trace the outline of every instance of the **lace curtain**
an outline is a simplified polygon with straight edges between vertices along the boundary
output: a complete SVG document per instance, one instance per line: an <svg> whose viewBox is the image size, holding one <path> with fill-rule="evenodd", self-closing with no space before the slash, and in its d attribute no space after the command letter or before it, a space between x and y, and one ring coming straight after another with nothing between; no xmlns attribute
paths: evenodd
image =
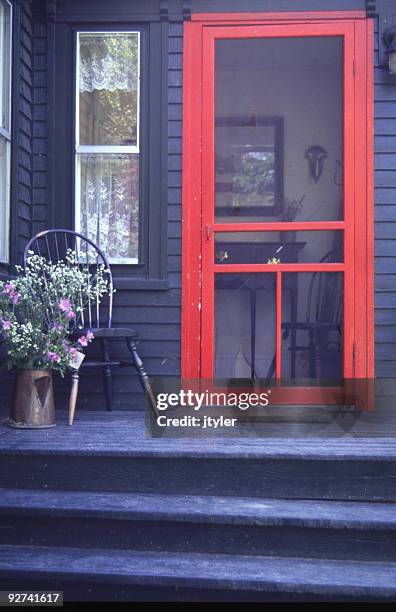
<svg viewBox="0 0 396 612"><path fill-rule="evenodd" d="M102 155L82 154L81 159L81 195L80 226L82 233L91 239L105 251L111 260L138 260L139 218L139 163L138 156L128 155Z"/></svg>
<svg viewBox="0 0 396 612"><path fill-rule="evenodd" d="M138 34L113 35L109 34L80 34L80 71L79 86L81 92L92 92L96 90L106 90L110 91L121 90L136 91L138 75Z"/></svg>

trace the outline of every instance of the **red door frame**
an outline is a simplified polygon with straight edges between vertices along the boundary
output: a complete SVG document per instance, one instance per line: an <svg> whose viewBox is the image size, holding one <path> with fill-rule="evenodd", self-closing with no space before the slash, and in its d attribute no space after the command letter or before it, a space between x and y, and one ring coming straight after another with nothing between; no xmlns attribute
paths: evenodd
<svg viewBox="0 0 396 612"><path fill-rule="evenodd" d="M345 114L344 147L345 176L350 177L345 183L345 221L319 225L323 229L350 228L345 234L345 264L321 264L329 269L346 271L345 286L349 287L344 303L345 320L351 322L345 327L344 355L346 378L370 379L374 377L373 205L373 26L363 12L324 12L320 13L242 14L224 14L194 15L190 23L185 24L184 39L183 126L183 178L182 317L182 375L184 379L210 377L211 361L207 357L213 353L213 294L208 282L201 284L201 269L205 265L205 274L213 274L221 268L213 263L213 232L209 241L206 237L206 226L213 227L214 143L214 89L213 85L214 41L216 37L261 37L266 35L291 36L342 35L345 41ZM279 280L281 271L304 270L303 264L279 264L273 265L240 265L237 270L276 272ZM243 224L243 230L282 229L274 224ZM303 401L318 402L318 392L314 389L301 389ZM278 350L280 343L280 317L278 311L276 340ZM202 338L202 320L205 316L205 329L212 330ZM217 224L216 231L230 231L230 225L224 226ZM229 263L224 271L233 271ZM316 266L308 265L306 269L314 270ZM300 229L307 229L307 224L302 223ZM277 372L279 376L280 362L278 357ZM360 333L353 335L353 329L358 329ZM298 394L293 390L295 401Z"/></svg>

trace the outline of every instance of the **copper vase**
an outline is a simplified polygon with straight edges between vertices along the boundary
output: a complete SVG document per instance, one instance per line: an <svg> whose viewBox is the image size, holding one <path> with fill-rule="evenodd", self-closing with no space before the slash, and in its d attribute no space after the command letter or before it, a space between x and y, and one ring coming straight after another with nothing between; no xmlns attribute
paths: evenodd
<svg viewBox="0 0 396 612"><path fill-rule="evenodd" d="M14 394L9 424L13 427L22 428L46 428L55 426L54 393L53 395L52 370L21 369L16 371L16 376Z"/></svg>

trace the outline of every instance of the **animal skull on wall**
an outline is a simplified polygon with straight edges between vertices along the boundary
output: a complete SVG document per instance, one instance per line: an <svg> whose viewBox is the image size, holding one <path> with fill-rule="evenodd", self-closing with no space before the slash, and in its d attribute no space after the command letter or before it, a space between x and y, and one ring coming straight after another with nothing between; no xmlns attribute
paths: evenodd
<svg viewBox="0 0 396 612"><path fill-rule="evenodd" d="M325 159L328 157L327 151L322 147L318 145L314 145L306 150L305 156L308 160L310 172L310 174L314 181L317 183L322 173Z"/></svg>

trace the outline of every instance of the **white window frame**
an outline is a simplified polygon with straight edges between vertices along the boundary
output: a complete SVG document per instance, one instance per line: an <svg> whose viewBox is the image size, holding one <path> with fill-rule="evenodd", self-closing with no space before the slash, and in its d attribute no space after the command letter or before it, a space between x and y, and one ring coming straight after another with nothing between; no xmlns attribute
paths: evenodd
<svg viewBox="0 0 396 612"><path fill-rule="evenodd" d="M8 5L10 18L9 29L9 44L8 53L9 61L8 82L6 86L6 93L8 100L8 128L0 126L0 138L5 141L6 168L5 185L5 192L6 196L5 203L5 213L4 217L5 225L5 230L4 234L0 233L0 238L5 238L5 244L0 246L0 263L9 263L10 253L10 216L11 194L11 154L12 132L12 70L13 38L12 34L13 30L13 8L10 0L2 0L2 5ZM2 116L2 110L5 99L0 94L0 116Z"/></svg>
<svg viewBox="0 0 396 612"><path fill-rule="evenodd" d="M140 104L141 100L140 96L141 64L141 32L138 30L78 30L76 37L76 56L75 108L75 204L74 208L75 230L80 233L81 190L80 177L80 154L86 153L109 154L114 154L131 153L140 154ZM103 146L99 145L79 145L80 114L79 103L80 47L80 35L85 35L87 34L101 34L118 35L133 34L138 36L138 52L137 61L138 65L137 82L137 124L136 145L118 145L114 146L110 145ZM139 264L139 258L110 258L110 264ZM141 203L139 202L139 210Z"/></svg>

